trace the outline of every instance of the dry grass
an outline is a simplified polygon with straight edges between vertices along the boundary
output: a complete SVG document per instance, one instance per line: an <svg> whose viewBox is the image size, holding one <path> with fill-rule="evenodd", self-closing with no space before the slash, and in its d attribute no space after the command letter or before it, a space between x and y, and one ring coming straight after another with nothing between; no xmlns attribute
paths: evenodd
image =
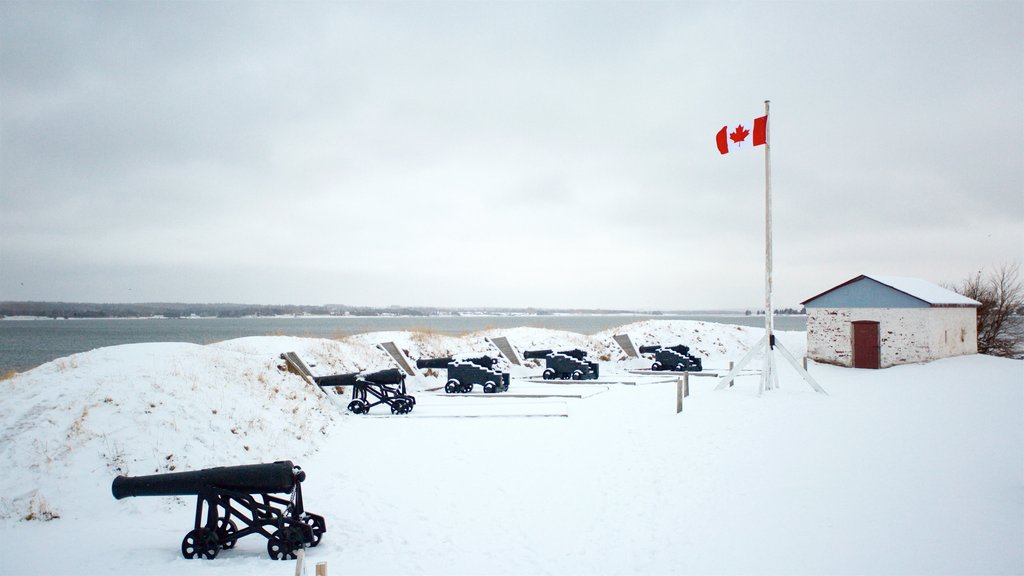
<svg viewBox="0 0 1024 576"><path fill-rule="evenodd" d="M15 369L10 369L0 375L0 381L8 380L14 378L18 373Z"/></svg>

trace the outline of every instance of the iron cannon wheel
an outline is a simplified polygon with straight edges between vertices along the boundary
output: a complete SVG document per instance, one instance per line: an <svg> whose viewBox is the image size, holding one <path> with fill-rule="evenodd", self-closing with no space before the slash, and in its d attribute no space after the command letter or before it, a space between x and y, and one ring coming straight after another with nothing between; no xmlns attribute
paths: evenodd
<svg viewBox="0 0 1024 576"><path fill-rule="evenodd" d="M296 551L304 545L302 531L296 527L286 525L277 530L268 540L267 547L268 553L272 559L278 560L293 559L297 558Z"/></svg>
<svg viewBox="0 0 1024 576"><path fill-rule="evenodd" d="M215 559L220 550L219 540L216 531L203 528L193 530L186 534L182 542L181 548L183 556L187 559L191 559L201 556L207 559Z"/></svg>
<svg viewBox="0 0 1024 576"><path fill-rule="evenodd" d="M408 414L413 409L413 404L405 398L396 398L393 402L391 406L391 410L393 414L397 415Z"/></svg>
<svg viewBox="0 0 1024 576"><path fill-rule="evenodd" d="M363 414L368 412L368 407L365 401L360 399L356 399L351 401L348 406L349 411L355 414Z"/></svg>
<svg viewBox="0 0 1024 576"><path fill-rule="evenodd" d="M228 518L218 518L217 525L216 534L220 542L221 548L226 550L234 548L237 542L237 538L235 538L233 534L237 533L237 526L233 521Z"/></svg>
<svg viewBox="0 0 1024 576"><path fill-rule="evenodd" d="M495 393L497 388L495 383L492 381L487 381L483 386L484 393Z"/></svg>
<svg viewBox="0 0 1024 576"><path fill-rule="evenodd" d="M445 386L445 392L449 394L453 394L459 391L460 384L458 380L452 379L447 382Z"/></svg>
<svg viewBox="0 0 1024 576"><path fill-rule="evenodd" d="M555 375L555 371L551 369L547 369L543 371L543 376L542 374L543 379L548 380L554 379Z"/></svg>
<svg viewBox="0 0 1024 576"><path fill-rule="evenodd" d="M675 371L685 371L686 367L684 365L680 363L681 364L677 364L675 368Z"/></svg>
<svg viewBox="0 0 1024 576"><path fill-rule="evenodd" d="M658 362L654 362L652 365L651 370L654 371L659 371L662 369L662 365Z"/></svg>
<svg viewBox="0 0 1024 576"><path fill-rule="evenodd" d="M320 543L323 534L326 530L325 523L322 518L308 516L302 519L304 523L309 526L312 536L310 543L309 542L310 547L315 547Z"/></svg>
<svg viewBox="0 0 1024 576"><path fill-rule="evenodd" d="M581 380L583 376L582 372L578 370L576 370L572 372L571 379L574 380Z"/></svg>

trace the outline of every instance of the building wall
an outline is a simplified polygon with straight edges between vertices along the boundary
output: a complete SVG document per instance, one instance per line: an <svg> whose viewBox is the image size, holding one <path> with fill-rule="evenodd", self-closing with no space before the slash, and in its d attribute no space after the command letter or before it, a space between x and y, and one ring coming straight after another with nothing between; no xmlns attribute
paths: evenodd
<svg viewBox="0 0 1024 576"><path fill-rule="evenodd" d="M807 333L807 356L816 361L852 367L852 322L863 320L879 322L880 349L880 364L882 368L900 364L923 362L949 356L976 353L976 308L808 308Z"/></svg>

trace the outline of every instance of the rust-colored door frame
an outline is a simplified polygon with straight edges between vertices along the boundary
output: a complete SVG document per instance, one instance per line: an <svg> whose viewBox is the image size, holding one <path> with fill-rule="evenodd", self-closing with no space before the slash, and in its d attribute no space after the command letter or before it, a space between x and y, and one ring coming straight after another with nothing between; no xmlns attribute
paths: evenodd
<svg viewBox="0 0 1024 576"><path fill-rule="evenodd" d="M876 321L853 321L852 326L852 345L853 367L858 368L871 368L876 369L880 368L880 324Z"/></svg>

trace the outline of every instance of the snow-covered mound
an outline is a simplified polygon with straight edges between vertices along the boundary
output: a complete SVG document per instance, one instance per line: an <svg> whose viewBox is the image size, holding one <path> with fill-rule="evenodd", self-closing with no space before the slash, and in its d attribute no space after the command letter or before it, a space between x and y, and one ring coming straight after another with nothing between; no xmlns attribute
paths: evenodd
<svg viewBox="0 0 1024 576"><path fill-rule="evenodd" d="M739 353L759 336L758 330L699 322L641 322L593 336L534 327L451 336L427 332L375 332L338 340L278 336L241 338L204 346L184 343L146 343L103 348L59 359L0 383L0 455L14 466L0 478L0 519L47 519L75 514L84 505L83 491L95 496L95 487L109 483L116 474L141 475L222 465L297 459L315 452L327 437L338 408L299 377L282 370L281 352L296 351L317 375L384 369L393 366L392 360L375 345L392 340L411 358L499 354L484 338L503 335L521 350L536 348L584 348L601 361L626 358L610 336L614 333L636 333L639 341L691 342L697 352L717 358ZM438 385L435 376L409 380L413 391ZM515 375L527 375L536 362L517 370ZM633 361L638 368L649 361Z"/></svg>
<svg viewBox="0 0 1024 576"><path fill-rule="evenodd" d="M7 470L0 477L0 518L46 518L80 515L95 498L109 498L109 491L96 493L96 486L108 485L116 474L139 475L236 463L250 463L292 458L315 451L327 433L336 412L323 396L297 378L280 370L273 359L231 351L222 347L177 343L151 343L107 347L59 359L0 383L0 454Z"/></svg>

